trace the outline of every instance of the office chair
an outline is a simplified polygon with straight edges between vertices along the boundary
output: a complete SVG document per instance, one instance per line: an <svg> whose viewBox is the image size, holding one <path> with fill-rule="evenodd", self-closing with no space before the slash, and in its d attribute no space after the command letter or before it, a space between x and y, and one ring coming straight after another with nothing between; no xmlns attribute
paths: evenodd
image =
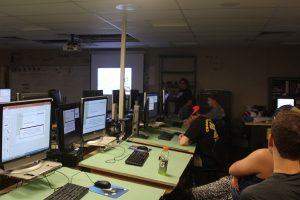
<svg viewBox="0 0 300 200"><path fill-rule="evenodd" d="M48 92L49 97L53 99L52 106L51 114L52 116L52 123L55 123L56 121L55 111L58 107L59 105L63 104L63 101L62 96L60 90L54 89L50 89Z"/></svg>
<svg viewBox="0 0 300 200"><path fill-rule="evenodd" d="M213 149L213 157L215 162L212 166L206 167L200 167L194 166L193 171L193 182L194 186L196 186L206 184L215 181L220 178L228 174L228 158L229 154L228 153L229 147L229 143L227 138L225 137L220 137L216 142Z"/></svg>

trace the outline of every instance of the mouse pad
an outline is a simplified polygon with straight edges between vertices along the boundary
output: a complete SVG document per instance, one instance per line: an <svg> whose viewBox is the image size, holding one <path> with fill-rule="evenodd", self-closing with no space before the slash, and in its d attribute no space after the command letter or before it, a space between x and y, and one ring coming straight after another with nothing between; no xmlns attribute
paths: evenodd
<svg viewBox="0 0 300 200"><path fill-rule="evenodd" d="M128 189L122 188L118 186L113 186L112 184L112 189L109 191L103 190L97 187L93 186L89 187L89 190L92 192L94 192L98 194L112 198L117 198L126 193L127 191L128 193Z"/></svg>
<svg viewBox="0 0 300 200"><path fill-rule="evenodd" d="M147 151L136 148L139 146L135 146L133 145L128 148L128 149L136 151L144 152L148 152ZM148 151L149 153L152 149L148 147Z"/></svg>

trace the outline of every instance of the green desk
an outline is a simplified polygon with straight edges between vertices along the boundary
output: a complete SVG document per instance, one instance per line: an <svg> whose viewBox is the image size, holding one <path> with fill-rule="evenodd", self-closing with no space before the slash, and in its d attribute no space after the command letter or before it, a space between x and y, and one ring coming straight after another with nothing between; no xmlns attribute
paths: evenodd
<svg viewBox="0 0 300 200"><path fill-rule="evenodd" d="M123 181L97 175L91 174L89 172L89 176L93 181L102 180L106 180L111 182L111 184L120 186L128 189L129 191L117 199L120 200L133 200L137 199L150 200L158 200L164 192L164 190L159 189L151 187ZM25 200L40 200L50 195L53 191L49 186L45 178L43 178L38 180L31 182L4 195L0 196L0 200L16 200L20 199ZM48 176L48 180L52 185L52 187L56 188L61 186L67 183L69 181L61 174L56 172ZM80 173L72 178L72 183L88 187L92 185L92 183L84 173ZM112 200L111 198L100 195L92 192L88 192L82 199L89 199L93 200L95 199ZM71 176L79 172L80 171L64 167L57 170L66 175L71 179Z"/></svg>
<svg viewBox="0 0 300 200"><path fill-rule="evenodd" d="M195 145L183 146L179 145L178 137L176 134L170 141L158 139L159 133L159 131L155 132L140 131L143 133L145 133L150 136L146 139L139 138L135 138L133 137L128 139L128 141L144 145L147 145L157 147L169 146L171 150L177 151L185 153L194 154L196 147Z"/></svg>
<svg viewBox="0 0 300 200"><path fill-rule="evenodd" d="M104 153L96 153L92 156L87 159L80 162L79 166L85 168L89 169L95 173L106 174L120 179L138 183L155 187L162 188L168 191L173 189L178 183L179 179L192 157L191 154L182 153L174 151L169 151L169 161L167 173L167 177L159 174L158 173L159 158L162 148L150 147L152 149L149 156L147 160L142 167L134 166L125 164L125 159L133 152L127 148L132 145L132 143L124 142L123 143L108 151ZM114 163L108 163L106 162L116 156L124 154L124 159L120 158Z"/></svg>

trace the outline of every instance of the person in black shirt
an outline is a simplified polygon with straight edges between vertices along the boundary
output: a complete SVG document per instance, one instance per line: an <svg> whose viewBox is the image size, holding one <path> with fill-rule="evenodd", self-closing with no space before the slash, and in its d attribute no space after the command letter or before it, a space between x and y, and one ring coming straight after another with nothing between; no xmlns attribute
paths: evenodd
<svg viewBox="0 0 300 200"><path fill-rule="evenodd" d="M268 199L277 200L299 200L300 198L300 126L300 114L292 111L287 111L278 114L275 118L272 124L271 132L271 136L269 142L269 148L273 155L273 159L274 165L273 175L260 183L246 188L241 194L241 200L270 200Z"/></svg>
<svg viewBox="0 0 300 200"><path fill-rule="evenodd" d="M188 80L184 78L182 78L179 82L179 87L180 89L177 94L175 104L175 114L178 114L179 110L184 106L187 105L192 105L193 101L193 96L191 90L188 88L189 84Z"/></svg>
<svg viewBox="0 0 300 200"><path fill-rule="evenodd" d="M199 106L184 106L179 112L179 119L183 120L184 124L188 125L189 127L185 133L179 136L179 145L189 145L195 142L196 148L195 154L200 156L201 162L200 166L205 166L207 167L215 164L212 153L213 147L216 141L219 137L214 124L211 119L204 117L199 114Z"/></svg>

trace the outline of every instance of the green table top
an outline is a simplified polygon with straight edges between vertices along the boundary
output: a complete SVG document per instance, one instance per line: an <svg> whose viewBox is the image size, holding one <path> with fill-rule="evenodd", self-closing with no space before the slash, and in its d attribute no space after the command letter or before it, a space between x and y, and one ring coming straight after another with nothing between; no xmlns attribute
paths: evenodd
<svg viewBox="0 0 300 200"><path fill-rule="evenodd" d="M145 182L152 183L160 184L169 187L175 187L177 184L181 175L188 164L193 155L190 154L177 152L169 150L169 160L167 172L166 176L158 174L159 158L162 149L155 147L148 147L152 149L148 158L142 167L134 166L125 164L126 158L133 152L127 148L132 145L132 143L124 142L112 149L104 153L98 153L94 155L87 159L80 162L79 166L95 170L109 173L125 177L133 178L137 180L141 180ZM108 163L107 161L114 158L115 156L119 156L124 155L123 157L119 157L115 163Z"/></svg>
<svg viewBox="0 0 300 200"><path fill-rule="evenodd" d="M157 139L160 133L159 128L157 132L151 131L150 132L146 131L142 131L140 132L145 133L149 136L147 139L139 138L135 138L133 137L128 139L128 141L137 143L145 145L153 146L158 147L169 146L171 150L173 150L186 153L194 154L196 147L196 146L194 143L193 145L185 146L180 145L179 146L178 135L174 135L174 136L171 141Z"/></svg>
<svg viewBox="0 0 300 200"><path fill-rule="evenodd" d="M150 200L158 200L164 192L164 190L151 187L128 182L88 173L92 181L103 180L109 181L112 185L116 185L122 187L127 188L128 192L118 198L118 200L133 200L137 199ZM53 193L53 189L50 188L45 178L41 178L21 187L14 190L4 195L0 196L0 200L15 200L19 199L26 200L39 200L43 199ZM56 188L68 183L67 178L63 175L57 172L55 172L47 177L53 188ZM72 183L83 186L88 187L94 185L83 171L72 178ZM111 198L97 194L93 192L89 192L81 199L85 200L90 199L95 199L112 200ZM70 181L72 176L80 171L64 167L57 170L62 173L69 177Z"/></svg>

